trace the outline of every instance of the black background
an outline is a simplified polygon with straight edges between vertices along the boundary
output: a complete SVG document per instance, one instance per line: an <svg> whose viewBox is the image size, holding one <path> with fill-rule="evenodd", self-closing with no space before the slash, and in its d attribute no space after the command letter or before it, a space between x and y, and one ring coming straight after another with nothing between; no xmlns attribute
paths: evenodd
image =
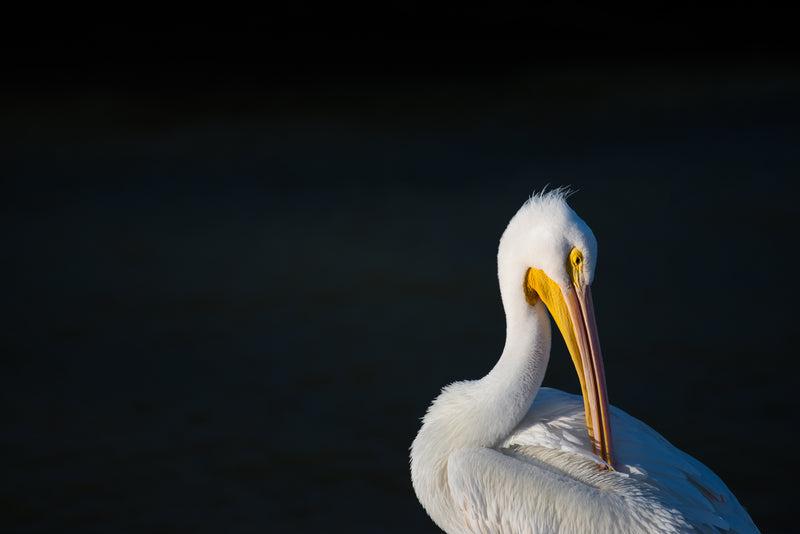
<svg viewBox="0 0 800 534"><path fill-rule="evenodd" d="M408 473L408 449L428 402L451 380L480 377L492 366L502 347L504 327L494 268L497 241L509 218L529 195L547 184L576 187L571 203L599 237L600 259L594 290L611 400L717 471L765 532L792 531L796 461L795 264L800 90L791 14L738 6L678 13L666 5L611 11L570 3L518 9L433 11L404 6L368 10L298 7L271 14L242 9L177 12L148 8L10 14L4 19L0 139L4 306L0 384L3 398L0 518L6 532L84 532L418 532L436 530L413 496ZM556 342L545 384L575 392L578 384L563 346Z"/></svg>

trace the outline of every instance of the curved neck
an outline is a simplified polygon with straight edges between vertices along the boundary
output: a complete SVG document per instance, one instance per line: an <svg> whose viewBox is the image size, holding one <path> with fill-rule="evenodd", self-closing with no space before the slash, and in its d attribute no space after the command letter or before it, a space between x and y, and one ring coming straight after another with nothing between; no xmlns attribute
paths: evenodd
<svg viewBox="0 0 800 534"><path fill-rule="evenodd" d="M541 302L532 307L526 300L523 289L523 284L526 268L512 269L504 269L501 261L499 272L501 294L506 315L506 339L503 351L499 359L491 371L478 382L487 405L494 406L492 415L498 427L495 434L504 437L511 432L526 414L542 383L549 360L551 341L550 323L547 311Z"/></svg>
<svg viewBox="0 0 800 534"><path fill-rule="evenodd" d="M502 355L495 366L482 381L495 383L497 387L506 389L509 395L524 397L527 402L526 411L537 392L543 379L549 359L551 339L550 324L545 306L540 302L533 306L529 304L525 296L524 285L528 268L531 263L523 248L517 245L525 239L519 234L525 230L515 217L509 224L500 240L497 259L497 270L501 296L506 318L506 340ZM520 419L526 414L519 414Z"/></svg>
<svg viewBox="0 0 800 534"><path fill-rule="evenodd" d="M461 448L497 446L508 436L525 416L540 387L549 359L551 337L549 317L542 303L532 306L526 301L522 284L527 270L525 262L517 261L510 264L502 253L503 249L501 240L501 252L498 257L498 272L503 303L506 315L506 342L501 356L493 368L482 379L472 382L458 382L446 387L430 407L411 449L411 470L414 489L429 514L439 526L446 530L451 526L456 530L457 520L451 515L454 508L447 485L447 471L448 459L452 452Z"/></svg>
<svg viewBox="0 0 800 534"><path fill-rule="evenodd" d="M551 337L549 317L544 306L540 303L528 309L524 317L507 323L505 344L502 354L493 368L481 381L494 384L514 395L526 395L530 404L541 385L549 360Z"/></svg>

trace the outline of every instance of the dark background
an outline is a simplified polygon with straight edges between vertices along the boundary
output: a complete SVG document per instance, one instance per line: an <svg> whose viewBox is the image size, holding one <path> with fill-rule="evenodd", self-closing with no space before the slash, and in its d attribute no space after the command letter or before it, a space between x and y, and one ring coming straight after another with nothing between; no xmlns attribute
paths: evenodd
<svg viewBox="0 0 800 534"><path fill-rule="evenodd" d="M600 257L594 292L612 402L647 423L720 474L765 532L790 532L795 520L797 365L795 310L797 206L795 181L800 170L800 87L790 15L728 5L724 11L675 13L656 3L649 12L610 12L570 3L502 13L468 10L439 13L408 8L348 12L299 8L275 15L238 11L199 13L64 11L43 21L30 14L6 17L0 99L0 155L4 318L2 323L0 527L14 532L435 532L415 498L408 475L408 448L429 401L452 380L479 377L491 367L502 349L504 326L495 273L496 243L509 218L530 194L548 184L578 188L570 202L599 237ZM575 392L578 384L562 343L557 342L545 384Z"/></svg>

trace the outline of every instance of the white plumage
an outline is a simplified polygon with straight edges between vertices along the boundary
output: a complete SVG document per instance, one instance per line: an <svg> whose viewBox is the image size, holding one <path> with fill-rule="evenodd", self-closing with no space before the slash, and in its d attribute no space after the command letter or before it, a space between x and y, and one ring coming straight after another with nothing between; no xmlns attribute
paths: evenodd
<svg viewBox="0 0 800 534"><path fill-rule="evenodd" d="M498 363L480 380L457 382L447 386L431 405L411 449L412 482L418 498L435 523L448 533L486 533L759 532L748 515L722 481L701 463L676 448L644 423L613 407L609 409L610 428L614 438L613 471L602 468L612 453L598 456L599 446L590 439L583 398L540 386L549 360L551 340L550 321L545 303L526 300L524 282L529 269L538 269L567 294L571 283L567 260L571 250L580 250L583 260L578 278L587 286L593 281L597 255L596 241L587 225L567 206L564 193L559 190L533 197L516 213L501 239L498 256L498 274L507 323L506 343Z"/></svg>

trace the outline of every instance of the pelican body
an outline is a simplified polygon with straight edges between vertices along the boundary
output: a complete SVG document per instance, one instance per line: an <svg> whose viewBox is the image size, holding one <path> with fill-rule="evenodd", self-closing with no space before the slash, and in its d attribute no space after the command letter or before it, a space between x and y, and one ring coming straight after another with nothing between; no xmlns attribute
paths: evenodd
<svg viewBox="0 0 800 534"><path fill-rule="evenodd" d="M411 448L411 476L416 495L433 521L447 533L676 533L759 532L750 517L724 483L706 466L678 449L645 424L608 403L602 359L590 291L597 260L597 242L590 229L567 204L563 190L532 196L511 220L500 241L498 253L498 280L507 323L505 345L497 363L482 379L448 384L431 404ZM581 397L541 386L551 351L550 315L565 341L581 384Z"/></svg>

